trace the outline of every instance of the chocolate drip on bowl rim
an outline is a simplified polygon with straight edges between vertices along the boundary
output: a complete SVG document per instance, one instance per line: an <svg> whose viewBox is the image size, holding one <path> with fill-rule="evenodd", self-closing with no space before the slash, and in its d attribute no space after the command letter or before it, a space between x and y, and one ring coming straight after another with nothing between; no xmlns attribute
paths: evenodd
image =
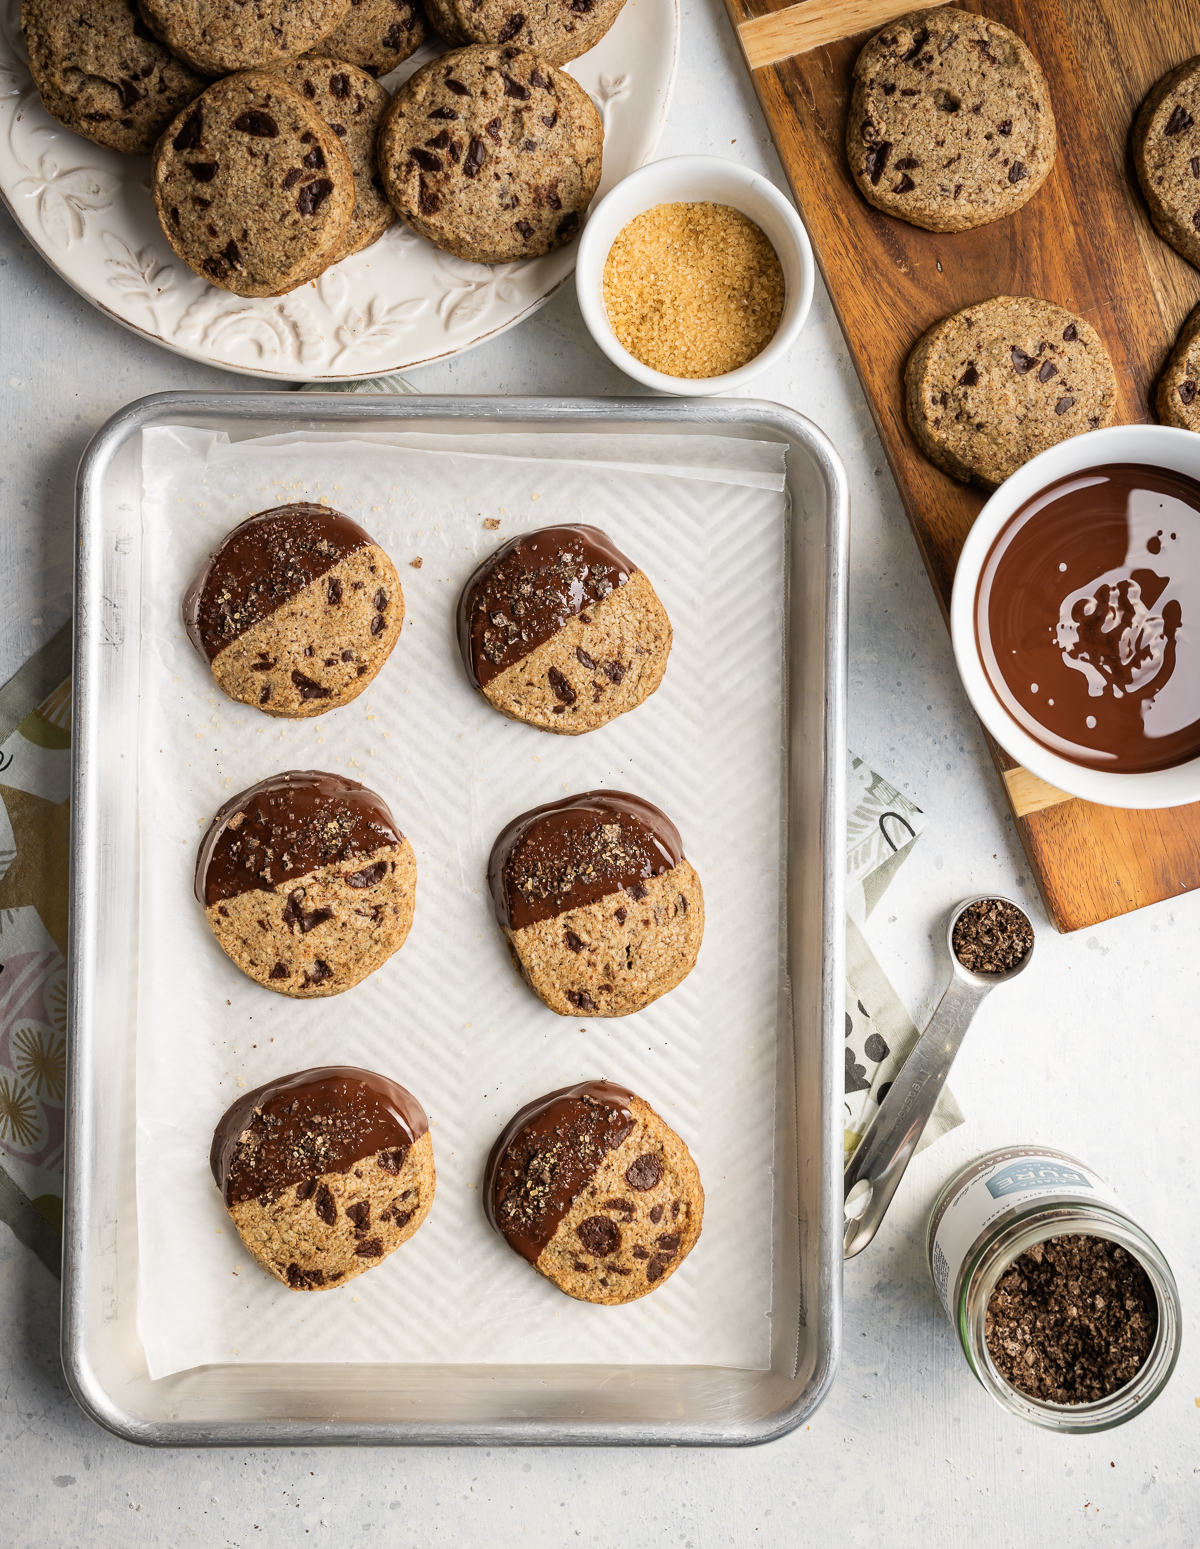
<svg viewBox="0 0 1200 1549"><path fill-rule="evenodd" d="M235 796L218 811L199 848L195 875L195 896L204 907L253 891L270 891L284 883L294 883L321 867L349 863L352 877L357 875L352 864L362 856L405 841L385 801L364 785L335 774L312 770L285 772L269 777ZM368 885L351 880L350 886Z"/></svg>
<svg viewBox="0 0 1200 1549"><path fill-rule="evenodd" d="M490 1224L521 1255L534 1265L579 1194L595 1174L606 1155L620 1145L632 1131L635 1121L629 1106L635 1095L624 1087L605 1081L587 1081L544 1095L522 1108L503 1129L489 1154L484 1177L484 1209Z"/></svg>
<svg viewBox="0 0 1200 1549"><path fill-rule="evenodd" d="M243 1095L225 1112L214 1131L209 1167L228 1207L259 1196L274 1196L284 1189L328 1173L345 1172L357 1162L382 1152L389 1155L389 1170L398 1172L413 1144L429 1130L426 1113L411 1092L385 1076L356 1067L328 1065L288 1075Z"/></svg>
<svg viewBox="0 0 1200 1549"><path fill-rule="evenodd" d="M229 532L192 583L184 599L183 616L189 639L210 664L221 650L297 596L306 587L349 554L373 542L366 530L337 510L305 502L299 502L258 512Z"/></svg>
<svg viewBox="0 0 1200 1549"><path fill-rule="evenodd" d="M514 931L624 890L641 897L638 890L647 879L669 872L685 858L678 830L663 811L644 799L627 792L595 790L536 807L512 820L495 840L488 863L488 881L499 925Z"/></svg>
<svg viewBox="0 0 1200 1549"><path fill-rule="evenodd" d="M480 689L552 637L573 618L604 600L616 588L625 585L637 569L599 528L580 523L547 527L509 540L481 563L464 586L457 607L457 633L465 668L474 688Z"/></svg>

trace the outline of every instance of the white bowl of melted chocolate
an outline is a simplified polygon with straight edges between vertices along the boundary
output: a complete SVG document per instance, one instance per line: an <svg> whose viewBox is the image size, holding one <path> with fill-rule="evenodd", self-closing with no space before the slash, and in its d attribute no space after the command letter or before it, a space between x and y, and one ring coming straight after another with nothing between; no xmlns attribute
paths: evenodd
<svg viewBox="0 0 1200 1549"><path fill-rule="evenodd" d="M1004 483L983 508L964 546L955 579L950 621L957 663L976 713L1003 748L1035 775L1072 796L1119 808L1160 808L1200 801L1200 435L1162 426L1124 426L1076 437L1034 458Z"/></svg>

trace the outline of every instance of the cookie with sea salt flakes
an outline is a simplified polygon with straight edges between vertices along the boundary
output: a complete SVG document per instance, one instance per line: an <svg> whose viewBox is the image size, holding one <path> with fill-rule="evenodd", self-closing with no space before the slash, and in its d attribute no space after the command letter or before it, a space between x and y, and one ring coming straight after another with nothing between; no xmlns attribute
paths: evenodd
<svg viewBox="0 0 1200 1549"><path fill-rule="evenodd" d="M1155 228L1160 236L1192 263L1200 268L1200 56L1192 57L1167 74L1153 87L1137 116L1133 133L1134 164Z"/></svg>
<svg viewBox="0 0 1200 1549"><path fill-rule="evenodd" d="M326 57L348 61L375 77L386 74L413 54L426 40L429 29L425 12L419 0L351 0L351 8L343 22L310 51L310 57Z"/></svg>
<svg viewBox="0 0 1200 1549"><path fill-rule="evenodd" d="M416 1234L432 1207L436 1178L427 1114L410 1091L386 1076L356 1067L333 1066L309 1069L277 1079L239 1097L218 1122L211 1145L210 1168L225 1205L248 1251L264 1271L293 1290L311 1291L343 1285L378 1264Z"/></svg>
<svg viewBox="0 0 1200 1549"><path fill-rule="evenodd" d="M338 136L353 168L355 203L350 225L332 261L337 262L374 243L396 220L395 212L385 197L377 170L375 146L379 126L391 95L366 72L345 61L307 57L270 68L311 103Z"/></svg>
<svg viewBox="0 0 1200 1549"><path fill-rule="evenodd" d="M1200 306L1186 320L1158 385L1156 403L1158 417L1163 424L1200 432Z"/></svg>
<svg viewBox="0 0 1200 1549"><path fill-rule="evenodd" d="M705 1199L698 1170L684 1142L647 1103L624 1087L605 1081L586 1081L541 1097L518 1112L496 1140L485 1170L484 1207L490 1223L517 1253L567 1295L603 1306L631 1302L660 1287L682 1264L700 1237Z"/></svg>
<svg viewBox="0 0 1200 1549"><path fill-rule="evenodd" d="M1009 215L1029 200L1049 175L1056 155L1056 128L1046 78L1024 42L1006 27L985 17L947 6L915 11L888 24L865 45L856 62L846 141L850 170L865 200L883 211L925 229L949 232L982 225Z"/></svg>
<svg viewBox="0 0 1200 1549"><path fill-rule="evenodd" d="M353 780L322 771L289 771L271 777L236 795L218 811L198 850L194 893L220 946L239 968L263 987L298 999L336 995L358 984L403 946L413 921L417 869L412 849L382 798Z"/></svg>
<svg viewBox="0 0 1200 1549"><path fill-rule="evenodd" d="M389 199L408 226L448 252L470 261L496 265L541 255L575 238L601 176L603 126L597 108L583 88L533 50L510 47L476 46L448 53L419 70L398 90L384 118L378 142L379 169Z"/></svg>
<svg viewBox="0 0 1200 1549"><path fill-rule="evenodd" d="M356 698L375 677L401 635L405 601L394 565L363 528L333 508L298 502L255 514L228 533L191 585L183 603L183 617L188 635L226 695L272 715L297 718L323 714Z"/></svg>
<svg viewBox="0 0 1200 1549"><path fill-rule="evenodd" d="M488 863L488 883L497 917L516 967L535 994L558 1015L620 1017L639 1011L681 983L696 963L704 931L704 899L699 877L684 856L679 831L661 809L630 793L596 790L546 804L518 816L497 836Z"/></svg>
<svg viewBox="0 0 1200 1549"><path fill-rule="evenodd" d="M429 16L436 30L451 44L507 44L536 49L549 62L558 66L573 60L600 42L621 12L625 0L426 0Z"/></svg>
<svg viewBox="0 0 1200 1549"><path fill-rule="evenodd" d="M909 425L926 456L955 478L994 487L1040 451L1074 435L1114 423L1116 388L1113 366L1099 335L1086 321L1050 301L1028 297L996 297L941 320L917 342L906 367L906 406Z"/></svg>
<svg viewBox="0 0 1200 1549"><path fill-rule="evenodd" d="M279 77L267 71L249 71L217 81L168 125L155 148L151 186L159 222L174 252L209 284L247 297L283 295L322 273L342 247L355 207L354 171L337 135L312 104Z"/></svg>
<svg viewBox="0 0 1200 1549"><path fill-rule="evenodd" d="M544 730L570 735L585 733L640 705L661 684L672 642L671 623L648 578L596 527L579 524L549 527L519 536L502 545L477 568L464 587L456 610L459 646L470 681L495 708L511 718Z"/></svg>
<svg viewBox="0 0 1200 1549"><path fill-rule="evenodd" d="M296 57L316 45L344 21L352 0L255 0L252 5L243 0L139 0L141 12L150 29L175 53L203 75L221 76Z"/></svg>
<svg viewBox="0 0 1200 1549"><path fill-rule="evenodd" d="M89 0L87 25L81 25L77 12L55 0L21 0L20 23L29 53L31 70L44 106L68 128L107 148L130 154L147 154L175 114L204 90L208 82L181 62L145 27L133 0Z"/></svg>

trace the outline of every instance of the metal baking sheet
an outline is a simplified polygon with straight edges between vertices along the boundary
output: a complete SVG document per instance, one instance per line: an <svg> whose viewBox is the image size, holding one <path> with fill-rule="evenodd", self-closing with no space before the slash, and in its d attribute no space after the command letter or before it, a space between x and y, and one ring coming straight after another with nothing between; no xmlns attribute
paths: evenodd
<svg viewBox="0 0 1200 1549"><path fill-rule="evenodd" d="M832 1382L840 1346L841 1044L847 496L841 463L823 435L805 419L776 405L747 401L388 398L168 393L129 405L98 433L80 465L77 507L75 742L72 871L70 1072L63 1326L63 1363L77 1400L94 1419L128 1439L159 1445L463 1444L746 1444L783 1434L812 1413ZM134 1202L134 1063L138 935L137 754L141 530L139 511L141 431L168 422L226 431L233 438L281 431L419 428L434 431L703 433L782 441L788 448L786 751L788 980L777 1031L771 1367L765 1371L700 1366L304 1364L210 1365L150 1381L136 1330L137 1226Z"/></svg>

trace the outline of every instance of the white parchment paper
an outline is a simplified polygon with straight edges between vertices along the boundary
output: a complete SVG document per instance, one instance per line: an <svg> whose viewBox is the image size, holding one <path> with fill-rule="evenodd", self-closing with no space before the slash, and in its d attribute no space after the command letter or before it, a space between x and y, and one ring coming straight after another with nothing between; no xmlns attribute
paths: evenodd
<svg viewBox="0 0 1200 1549"><path fill-rule="evenodd" d="M716 436L313 434L242 439L171 426L144 433L140 811L141 889L137 1049L139 1326L152 1378L206 1363L328 1361L769 1365L774 1071L781 1006L781 750L785 516L782 445ZM415 922L405 947L368 981L338 997L297 1003L244 978L218 948L191 893L196 847L217 805L275 771L315 767L346 773L382 793L414 847L419 867ZM491 841L510 816L558 795L601 786L633 790L675 819L706 892L707 930L697 967L681 987L635 1017L573 1021L553 1015L517 980L492 913L484 876ZM395 1255L342 1289L298 1295L261 1273L242 1246L207 1169L212 1128L239 1092L286 1073L327 1062L373 1067L409 1086L429 1112L438 1178L434 1209L420 1232ZM541 1279L487 1227L479 1196L484 1159L499 1128L527 1100L585 1077L609 1077L642 1094L687 1141L707 1190L703 1236L685 1267L655 1294L620 1309L575 1303ZM408 610L402 639L378 678L354 704L302 723L271 719L224 699L183 633L179 608L186 585L227 529L258 509L298 499L326 501L361 521L398 565ZM651 578L674 624L674 646L663 686L642 708L585 737L556 737L504 720L468 686L454 639L454 603L473 566L505 538L558 520L600 524Z"/></svg>

